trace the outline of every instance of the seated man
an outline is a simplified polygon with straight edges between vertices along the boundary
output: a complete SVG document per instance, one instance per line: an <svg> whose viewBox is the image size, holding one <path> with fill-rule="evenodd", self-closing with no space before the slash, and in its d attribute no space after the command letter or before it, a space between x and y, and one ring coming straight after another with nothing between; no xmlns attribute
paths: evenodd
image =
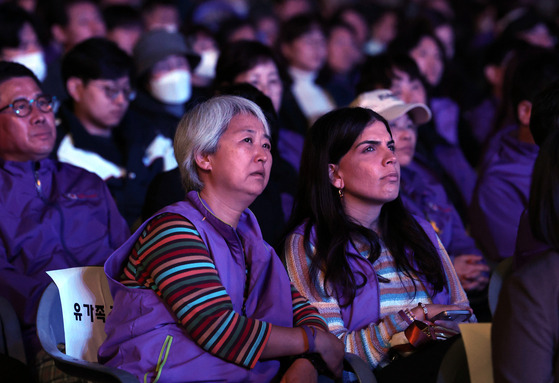
<svg viewBox="0 0 559 383"><path fill-rule="evenodd" d="M65 55L62 62L62 73L65 85L70 98L69 102L63 104L58 116L60 120L56 150L57 159L81 167L96 174L106 181L121 213L130 226L139 217L148 184L155 175L163 169L163 162L154 160L164 154L165 148L155 143L151 145L143 139L150 134L151 127L136 121L129 115L125 118L130 101L134 98L135 93L132 87L132 59L113 42L102 38L92 38L78 44ZM135 127L135 134L123 137L124 126Z"/></svg>
<svg viewBox="0 0 559 383"><path fill-rule="evenodd" d="M102 265L108 256L128 238L129 232L104 182L95 175L76 167L49 159L55 140L54 108L55 100L42 92L39 80L29 69L17 63L0 61L0 273L0 294L8 299L16 310L22 327L28 360L43 359L37 353L41 350L35 327L37 307L42 293L51 280L44 271L88 265Z"/></svg>

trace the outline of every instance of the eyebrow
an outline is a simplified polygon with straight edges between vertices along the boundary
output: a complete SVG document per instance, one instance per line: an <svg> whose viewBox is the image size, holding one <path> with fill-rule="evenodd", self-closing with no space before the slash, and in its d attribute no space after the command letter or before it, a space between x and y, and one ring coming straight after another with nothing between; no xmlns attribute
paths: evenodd
<svg viewBox="0 0 559 383"><path fill-rule="evenodd" d="M383 142L382 141L370 140L360 142L357 146L356 144L356 148L366 144L375 145L379 145ZM394 144L394 140L392 139L386 143L387 145Z"/></svg>
<svg viewBox="0 0 559 383"><path fill-rule="evenodd" d="M256 130L247 128L240 131L241 133L246 132L253 133L251 134L256 134ZM268 139L270 141L272 140L271 136L267 134L264 134L264 137Z"/></svg>

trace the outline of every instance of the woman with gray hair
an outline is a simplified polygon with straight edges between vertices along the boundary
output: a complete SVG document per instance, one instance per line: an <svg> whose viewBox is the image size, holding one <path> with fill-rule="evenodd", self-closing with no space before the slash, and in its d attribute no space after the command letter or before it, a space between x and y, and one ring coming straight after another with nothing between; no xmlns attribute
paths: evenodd
<svg viewBox="0 0 559 383"><path fill-rule="evenodd" d="M223 96L213 98L197 106L183 117L177 129L174 146L184 186L188 192L185 200L164 208L143 224L129 240L107 260L105 267L114 301L114 307L106 322L107 339L99 350L99 361L131 372L141 379L169 382L207 381L268 382L283 376L282 381L317 381L317 371L313 364L319 359L335 375L340 377L344 352L342 343L327 331L327 326L316 310L293 288L281 263L272 248L264 242L255 217L247 208L263 190L268 181L271 165L269 128L262 112L254 102L235 96ZM298 356L285 370L280 370L280 357Z"/></svg>

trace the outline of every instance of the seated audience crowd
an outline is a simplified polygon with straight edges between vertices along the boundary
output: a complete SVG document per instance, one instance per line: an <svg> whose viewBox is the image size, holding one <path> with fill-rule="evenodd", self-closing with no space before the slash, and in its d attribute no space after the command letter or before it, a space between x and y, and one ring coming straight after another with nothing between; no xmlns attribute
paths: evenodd
<svg viewBox="0 0 559 383"><path fill-rule="evenodd" d="M445 352L460 336L459 321L449 321L445 313L459 309L465 322L492 322L487 293L492 273L500 262L514 256L514 274L504 287L493 325L495 381L549 381L556 376L557 324L554 289L556 238L557 119L559 100L559 6L550 2L477 2L475 7L458 1L390 2L375 0L234 0L0 0L0 294L14 306L24 339L27 367L2 354L0 366L14 373L13 381L68 382L81 380L59 370L38 341L36 325L38 302L51 280L46 271L81 266L104 265L115 304L104 327L108 337L99 350L99 362L128 371L146 382L224 381L287 382L355 378L341 367L345 353L357 354L381 382L412 380L434 382ZM538 376L526 371L529 365L540 366Z"/></svg>

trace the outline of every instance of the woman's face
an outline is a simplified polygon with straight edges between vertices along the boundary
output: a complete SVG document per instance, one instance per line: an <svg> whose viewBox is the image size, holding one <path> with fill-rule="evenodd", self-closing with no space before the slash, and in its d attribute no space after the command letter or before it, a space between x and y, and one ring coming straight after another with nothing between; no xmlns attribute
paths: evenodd
<svg viewBox="0 0 559 383"><path fill-rule="evenodd" d="M254 116L250 114L240 114L233 117L227 128L219 140L216 152L206 156L207 162L202 166L198 164L201 168L207 171L207 176L204 180L204 189L211 189L211 192L239 200L249 200L249 204L262 192L268 183L272 162L270 138L261 122Z"/></svg>
<svg viewBox="0 0 559 383"><path fill-rule="evenodd" d="M327 49L326 38L320 29L315 28L289 43L284 43L282 46L282 51L290 66L306 71L312 72L317 71L324 65L327 55Z"/></svg>
<svg viewBox="0 0 559 383"><path fill-rule="evenodd" d="M339 27L333 29L330 34L327 45L327 50L328 52L327 59L329 66L334 72L344 74L350 72L360 59L360 52L354 34L346 28Z"/></svg>
<svg viewBox="0 0 559 383"><path fill-rule="evenodd" d="M420 71L430 85L435 86L438 84L442 76L444 67L442 53L434 39L428 36L424 36L419 42L417 46L410 51L410 55L416 62Z"/></svg>
<svg viewBox="0 0 559 383"><path fill-rule="evenodd" d="M234 79L233 83L248 83L254 86L271 99L273 105L276 112L278 112L281 104L282 93L283 89L281 80L276 66L273 61L267 61L260 63L251 69L238 75Z"/></svg>
<svg viewBox="0 0 559 383"><path fill-rule="evenodd" d="M395 96L407 103L427 103L427 97L425 89L422 82L418 79L411 80L407 72L396 69L393 70L394 76L390 89Z"/></svg>
<svg viewBox="0 0 559 383"><path fill-rule="evenodd" d="M405 114L389 122L390 128L393 136L396 152L397 159L401 166L405 167L409 165L413 159L415 151L417 136L417 128L413 123L408 114Z"/></svg>
<svg viewBox="0 0 559 383"><path fill-rule="evenodd" d="M357 211L361 208L365 209L373 206L378 207L397 198L399 192L400 166L396 158L394 141L381 121L375 121L365 128L350 149L341 159L338 165L330 165L330 172L332 183L338 189L342 188L344 205L349 215L353 216L349 211Z"/></svg>

